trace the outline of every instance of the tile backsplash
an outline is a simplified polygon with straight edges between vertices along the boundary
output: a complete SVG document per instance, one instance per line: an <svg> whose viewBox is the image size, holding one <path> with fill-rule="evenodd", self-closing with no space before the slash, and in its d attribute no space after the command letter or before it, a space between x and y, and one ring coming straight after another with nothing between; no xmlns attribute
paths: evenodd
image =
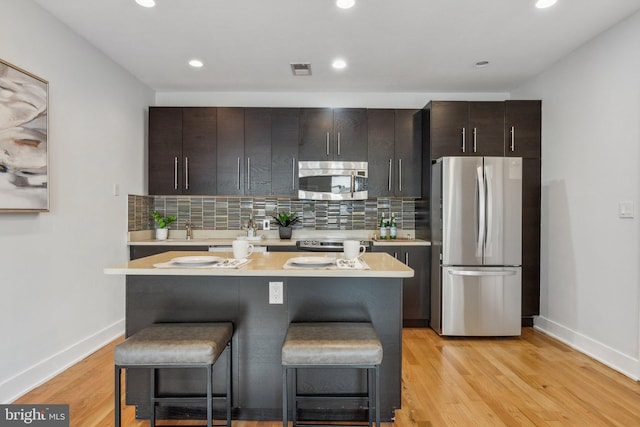
<svg viewBox="0 0 640 427"><path fill-rule="evenodd" d="M382 198L353 201L317 201L268 196L262 197L185 196L150 196L128 195L128 231L137 231L155 228L155 222L150 216L151 210L158 210L163 216L174 215L178 218L172 229L184 229L186 222L191 221L193 229L214 230L240 230L253 213L255 220L271 219L278 211L297 212L302 220L293 228L315 230L372 230L377 228L378 222L382 214L389 218L392 213L396 214L398 229L415 230L416 202L414 198Z"/></svg>

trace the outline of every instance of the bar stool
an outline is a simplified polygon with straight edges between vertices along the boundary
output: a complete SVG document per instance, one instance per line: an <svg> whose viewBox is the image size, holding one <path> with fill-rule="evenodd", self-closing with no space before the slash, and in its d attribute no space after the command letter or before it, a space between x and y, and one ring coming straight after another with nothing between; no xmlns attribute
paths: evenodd
<svg viewBox="0 0 640 427"><path fill-rule="evenodd" d="M162 402L169 403L207 401L207 427L213 427L213 400L226 400L227 427L231 427L231 340L233 333L233 324L229 322L219 323L159 323L145 328L131 336L122 343L116 346L114 358L115 368L115 426L121 427L121 368L150 368L150 426L155 427L155 415L156 405ZM160 368L202 368L206 370L207 393L205 397L158 396L156 392L156 370ZM222 396L213 396L212 368L214 364L226 347L227 351L226 394Z"/></svg>
<svg viewBox="0 0 640 427"><path fill-rule="evenodd" d="M337 322L324 322L322 323L292 323L289 327L282 348L283 382L283 427L288 427L288 402L290 397L293 401L292 416L292 426L297 427L297 403L302 400L333 398L351 400L364 398L367 402L369 427L373 426L373 411L375 407L375 427L380 427L380 388L379 369L383 356L383 348L371 323ZM347 395L299 395L297 389L297 370L303 368L350 368L367 369L367 392ZM291 397L288 386L288 371L292 373ZM304 423L303 426L319 426L325 424L314 424ZM374 381L370 381L373 372Z"/></svg>

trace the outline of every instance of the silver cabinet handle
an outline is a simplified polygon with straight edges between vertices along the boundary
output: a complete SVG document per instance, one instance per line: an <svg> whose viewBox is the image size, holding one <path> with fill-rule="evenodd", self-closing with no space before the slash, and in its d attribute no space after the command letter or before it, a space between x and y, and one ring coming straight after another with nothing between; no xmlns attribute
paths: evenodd
<svg viewBox="0 0 640 427"><path fill-rule="evenodd" d="M473 131L473 152L475 153L477 152L476 148L478 147L476 146L477 140L477 128L474 128Z"/></svg>
<svg viewBox="0 0 640 427"><path fill-rule="evenodd" d="M516 275L517 272L514 270L485 270L487 271L480 270L476 271L468 270L447 270L448 274L455 276L474 276L478 277L485 276L509 276Z"/></svg>
<svg viewBox="0 0 640 427"><path fill-rule="evenodd" d="M402 192L402 159L399 159L398 162L398 171L399 191Z"/></svg>
<svg viewBox="0 0 640 427"><path fill-rule="evenodd" d="M188 157L185 157L185 189L188 190L189 188L189 162Z"/></svg>
<svg viewBox="0 0 640 427"><path fill-rule="evenodd" d="M337 134L337 155L340 156L341 154L341 134L339 131Z"/></svg>
<svg viewBox="0 0 640 427"><path fill-rule="evenodd" d="M326 156L329 156L330 154L330 149L329 140L330 136L328 131L326 134Z"/></svg>
<svg viewBox="0 0 640 427"><path fill-rule="evenodd" d="M408 267L409 265L409 253L407 252L405 252L405 263Z"/></svg>
<svg viewBox="0 0 640 427"><path fill-rule="evenodd" d="M241 172L240 174L241 160L239 156L237 159L237 189L240 190L240 184Z"/></svg>
<svg viewBox="0 0 640 427"><path fill-rule="evenodd" d="M510 148L511 152L514 152L515 150L515 128L516 127L512 126L510 131L511 133L511 141Z"/></svg>
<svg viewBox="0 0 640 427"><path fill-rule="evenodd" d="M390 157L389 161L388 176L388 191L391 191L392 189L392 160Z"/></svg>
<svg viewBox="0 0 640 427"><path fill-rule="evenodd" d="M251 164L250 157L247 157L247 186L248 190L251 190Z"/></svg>
<svg viewBox="0 0 640 427"><path fill-rule="evenodd" d="M178 188L178 156L174 157L174 190L177 190Z"/></svg>
<svg viewBox="0 0 640 427"><path fill-rule="evenodd" d="M394 258L397 259L398 259L398 255L397 252L394 252Z"/></svg>
<svg viewBox="0 0 640 427"><path fill-rule="evenodd" d="M292 158L292 190L295 190L295 175L296 177L295 171L296 173L295 163L296 159L294 158Z"/></svg>
<svg viewBox="0 0 640 427"><path fill-rule="evenodd" d="M463 127L462 130L462 143L461 150L463 153L466 152L466 128Z"/></svg>

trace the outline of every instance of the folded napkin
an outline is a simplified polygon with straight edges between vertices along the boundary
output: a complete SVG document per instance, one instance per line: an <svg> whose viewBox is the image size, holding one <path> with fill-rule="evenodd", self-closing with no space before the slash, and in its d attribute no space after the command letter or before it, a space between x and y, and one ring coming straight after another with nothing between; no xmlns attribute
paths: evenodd
<svg viewBox="0 0 640 427"><path fill-rule="evenodd" d="M170 261L168 262L154 264L153 267L158 268L179 268L202 269L234 269L239 268L251 262L251 259L244 258L242 259L237 259L229 258L217 263L204 265L191 265L177 264Z"/></svg>

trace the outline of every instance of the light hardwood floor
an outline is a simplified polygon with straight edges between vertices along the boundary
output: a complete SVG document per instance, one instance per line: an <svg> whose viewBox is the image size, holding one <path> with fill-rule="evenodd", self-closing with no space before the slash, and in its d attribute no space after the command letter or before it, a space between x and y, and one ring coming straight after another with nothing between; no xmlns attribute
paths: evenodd
<svg viewBox="0 0 640 427"><path fill-rule="evenodd" d="M431 329L403 329L403 372L402 409L396 412L396 427L463 426L640 426L640 384L531 328L524 328L522 337L498 339L439 338ZM113 426L113 348L121 340L116 340L58 376L19 399L14 403L70 403L71 427ZM136 427L148 426L148 421L135 420L133 407L126 407L123 426ZM235 427L281 427L281 422L259 422L237 421ZM389 422L382 427L394 427Z"/></svg>

